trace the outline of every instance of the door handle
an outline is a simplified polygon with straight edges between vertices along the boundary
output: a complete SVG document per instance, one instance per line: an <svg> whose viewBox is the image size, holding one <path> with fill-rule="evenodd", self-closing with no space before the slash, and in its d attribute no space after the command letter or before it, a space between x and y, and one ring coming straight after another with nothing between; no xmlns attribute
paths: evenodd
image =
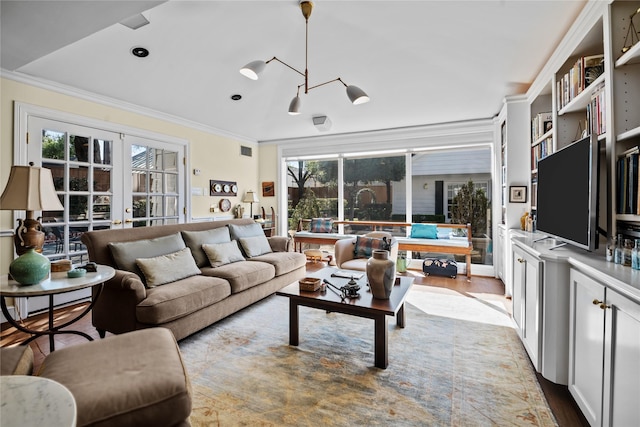
<svg viewBox="0 0 640 427"><path fill-rule="evenodd" d="M113 223L111 224L118 225L122 223L122 221L120 220L115 220L111 222Z"/></svg>
<svg viewBox="0 0 640 427"><path fill-rule="evenodd" d="M127 219L126 218L125 223L132 223L135 222L131 219Z"/></svg>
<svg viewBox="0 0 640 427"><path fill-rule="evenodd" d="M132 208L127 208L126 207L125 212L130 213L132 212Z"/></svg>
<svg viewBox="0 0 640 427"><path fill-rule="evenodd" d="M519 258L516 260L520 263L523 263L524 261L524 259L523 258Z"/></svg>

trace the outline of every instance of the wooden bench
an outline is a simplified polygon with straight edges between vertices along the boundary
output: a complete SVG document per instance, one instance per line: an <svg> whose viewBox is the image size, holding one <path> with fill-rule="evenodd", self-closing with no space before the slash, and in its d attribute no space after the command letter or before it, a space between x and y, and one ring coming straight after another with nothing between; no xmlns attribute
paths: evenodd
<svg viewBox="0 0 640 427"><path fill-rule="evenodd" d="M466 230L465 237L455 237L448 239L427 239L395 236L399 246L399 250L434 253L442 253L465 256L466 272L467 277L471 277L471 255L473 250L471 224L462 224L430 223L441 229L462 229ZM357 234L331 233L313 233L309 231L305 231L306 225L310 223L311 219L301 219L298 224L297 230L293 237L294 241L294 250L301 252L303 244L335 245L336 240L354 238ZM363 226L368 228L372 231L382 231L400 227L411 227L414 223L406 223L386 221L334 221L334 226Z"/></svg>

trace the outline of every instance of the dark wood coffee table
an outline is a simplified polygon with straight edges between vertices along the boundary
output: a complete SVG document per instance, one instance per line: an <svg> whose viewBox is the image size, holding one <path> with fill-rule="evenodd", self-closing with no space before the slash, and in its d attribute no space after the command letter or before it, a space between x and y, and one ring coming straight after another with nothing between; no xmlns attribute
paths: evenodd
<svg viewBox="0 0 640 427"><path fill-rule="evenodd" d="M396 323L398 327L405 328L404 302L407 294L413 283L413 278L407 277L399 277L391 293L390 299L386 300L374 299L366 284L366 275L357 281L361 288L359 298L349 298L342 300L340 296L328 289L324 292L318 291L314 292L300 291L298 281L280 290L275 294L288 297L290 301L289 326L289 344L295 346L299 345L299 306L303 306L361 317L373 319L375 324L375 367L386 369L388 365L388 316L396 316ZM336 268L324 268L307 276L326 279L337 287L345 285L350 279L331 277Z"/></svg>

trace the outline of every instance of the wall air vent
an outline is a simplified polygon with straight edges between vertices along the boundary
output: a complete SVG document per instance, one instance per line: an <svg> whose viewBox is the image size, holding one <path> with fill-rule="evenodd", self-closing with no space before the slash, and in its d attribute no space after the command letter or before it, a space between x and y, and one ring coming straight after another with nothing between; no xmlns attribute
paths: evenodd
<svg viewBox="0 0 640 427"><path fill-rule="evenodd" d="M250 147L245 146L241 146L241 155L245 156L252 157L252 148Z"/></svg>

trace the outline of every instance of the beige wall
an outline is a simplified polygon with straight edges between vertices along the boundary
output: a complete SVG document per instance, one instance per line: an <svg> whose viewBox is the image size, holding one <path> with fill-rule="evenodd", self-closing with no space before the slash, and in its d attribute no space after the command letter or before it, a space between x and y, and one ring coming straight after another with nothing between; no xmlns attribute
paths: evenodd
<svg viewBox="0 0 640 427"><path fill-rule="evenodd" d="M238 182L238 197L230 198L232 206L238 205L245 191L252 189L256 190L262 203L260 180L275 181L275 148L269 151L269 161L259 161L260 153L257 145L243 142L173 123L89 101L7 79L0 79L0 185L3 190L8 178L13 159L13 110L15 101L22 102L107 122L120 124L189 141L189 157L187 161L187 170L192 188L203 188L203 196L191 196L191 214L193 218L202 218L214 216L208 211L211 205L217 206L221 198L209 196L209 180L214 179ZM0 242L0 273L5 274L13 257L13 240L9 237L1 237ZM14 229L11 212L0 211L0 230ZM252 146L254 156L250 157L240 155L240 145ZM274 166L274 170L259 175L259 168ZM203 172L196 177L192 171L197 168ZM254 212L260 209L260 204L254 204Z"/></svg>

